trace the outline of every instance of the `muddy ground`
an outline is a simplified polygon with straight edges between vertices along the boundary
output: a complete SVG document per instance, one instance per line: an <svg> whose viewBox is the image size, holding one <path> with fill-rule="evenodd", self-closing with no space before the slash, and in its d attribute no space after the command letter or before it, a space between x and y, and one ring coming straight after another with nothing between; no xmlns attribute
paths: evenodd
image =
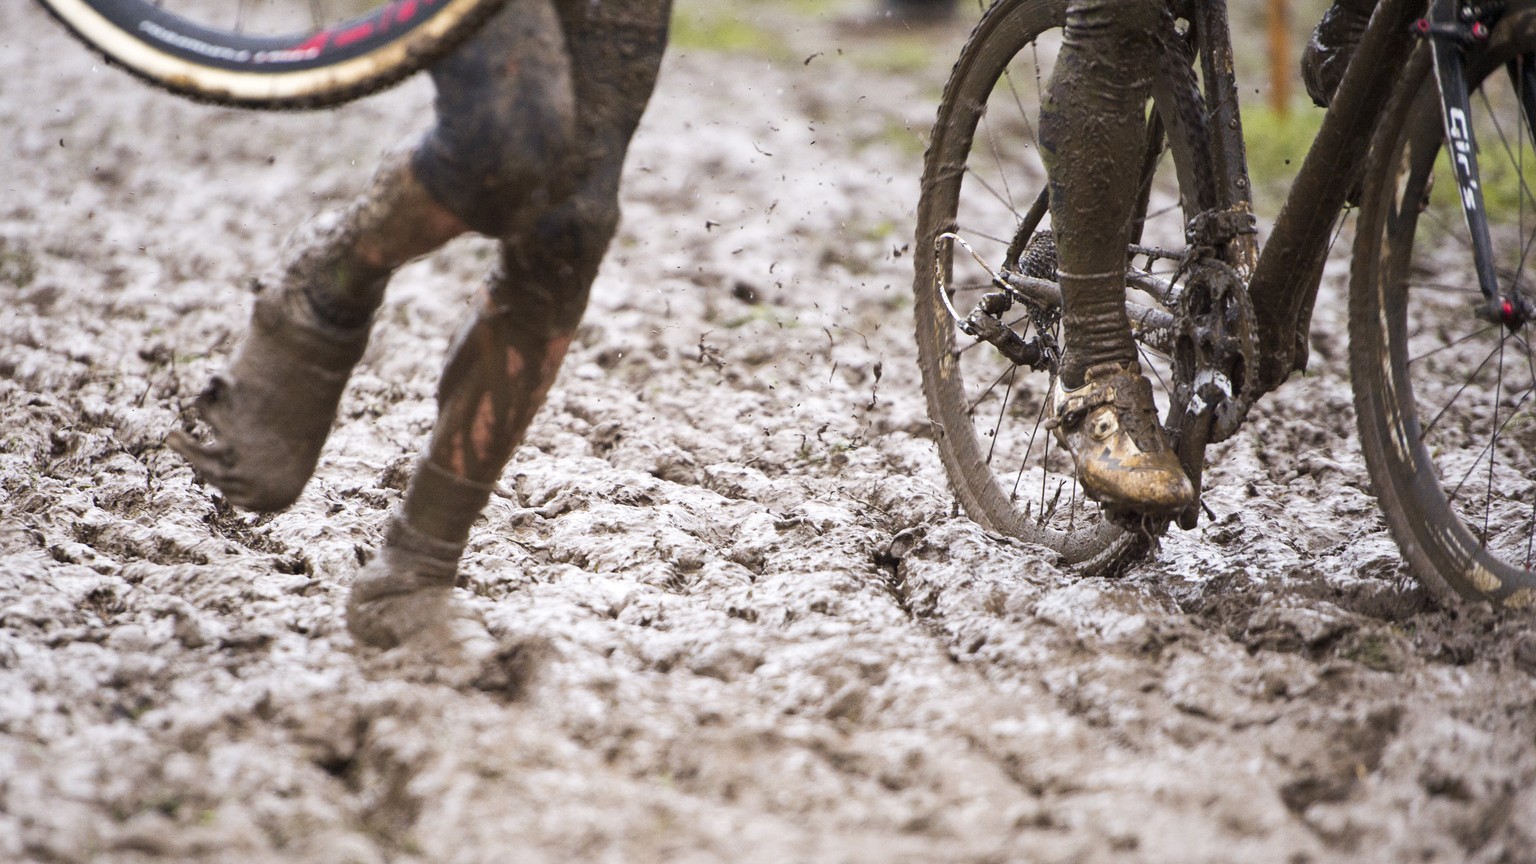
<svg viewBox="0 0 1536 864"><path fill-rule="evenodd" d="M672 54L628 167L624 221L572 357L472 541L465 568L472 598L508 651L486 674L460 681L352 644L341 615L352 572L375 545L431 421L439 358L493 250L464 240L399 274L314 482L293 510L270 518L233 512L160 443L209 374L226 361L251 304L246 286L302 217L357 191L381 150L427 121L430 90L422 81L334 113L278 116L214 110L158 94L92 61L28 3L0 3L0 832L0 860L36 862L1113 862L1536 861L1536 631L1527 619L1435 606L1406 575L1372 502L1353 435L1337 274L1324 286L1312 372L1267 401L1241 436L1217 449L1207 502L1216 516L1119 581L1076 579L1041 551L987 533L954 511L923 408L910 333L908 245L923 135L961 31L903 41L850 39L822 19L750 5L766 44L725 54L686 45Z"/></svg>

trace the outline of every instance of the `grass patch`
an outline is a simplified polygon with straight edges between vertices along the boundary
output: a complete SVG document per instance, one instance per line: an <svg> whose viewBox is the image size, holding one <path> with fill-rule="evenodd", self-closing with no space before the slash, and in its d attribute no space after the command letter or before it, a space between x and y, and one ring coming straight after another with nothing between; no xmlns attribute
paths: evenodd
<svg viewBox="0 0 1536 864"><path fill-rule="evenodd" d="M4 238L0 238L0 282L7 283L19 288L28 288L37 277L39 268L35 256L25 247L11 247Z"/></svg>
<svg viewBox="0 0 1536 864"><path fill-rule="evenodd" d="M1243 105L1242 115L1243 131L1247 147L1250 177L1255 187L1255 203L1263 217L1274 218L1308 151L1320 128L1324 112L1309 105L1298 106L1283 114L1263 104Z"/></svg>
<svg viewBox="0 0 1536 864"><path fill-rule="evenodd" d="M679 4L673 11L670 33L670 44L674 48L750 54L777 60L788 60L791 54L790 48L779 34L755 24L731 4Z"/></svg>
<svg viewBox="0 0 1536 864"><path fill-rule="evenodd" d="M1522 182L1521 170L1496 138L1486 137L1478 139L1478 170L1484 208L1490 223L1519 222L1523 214L1527 223L1534 207L1529 189L1536 188L1536 156L1528 142L1524 143L1524 186ZM1447 149L1442 149L1436 160L1435 182L1430 194L1432 205L1447 212L1457 212L1459 195Z"/></svg>
<svg viewBox="0 0 1536 864"><path fill-rule="evenodd" d="M935 66L939 59L935 52L942 46L948 52L947 43L937 43L933 40L919 36L902 35L889 38L860 51L854 55L855 61L859 67L876 73L888 75L919 75Z"/></svg>
<svg viewBox="0 0 1536 864"><path fill-rule="evenodd" d="M813 17L818 16L824 16L834 13L844 5L834 0L782 0L777 5L799 14Z"/></svg>
<svg viewBox="0 0 1536 864"><path fill-rule="evenodd" d="M1263 105L1245 105L1242 112L1250 175L1255 187L1255 201L1262 215L1273 219L1321 126L1324 111L1299 102L1297 107L1284 116ZM1477 129L1480 179L1486 212L1493 223L1517 221L1522 213L1536 210L1529 190L1536 187L1536 153L1527 137L1507 145L1524 151L1511 155L1494 129ZM1444 212L1455 212L1457 191L1447 153L1443 149L1437 159L1431 203Z"/></svg>

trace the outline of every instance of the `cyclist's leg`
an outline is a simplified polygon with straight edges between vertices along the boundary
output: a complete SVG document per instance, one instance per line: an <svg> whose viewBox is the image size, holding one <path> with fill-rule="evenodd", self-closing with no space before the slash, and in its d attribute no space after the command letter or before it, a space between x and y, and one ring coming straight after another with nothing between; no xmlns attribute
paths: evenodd
<svg viewBox="0 0 1536 864"><path fill-rule="evenodd" d="M1124 278L1130 214L1135 203L1146 110L1157 56L1156 32L1162 12L1160 0L1075 0L1069 4L1063 42L1040 121L1043 152L1049 166L1051 207L1064 298L1066 355L1062 375L1068 388L1079 386L1089 366L1107 362L1131 363L1138 357L1124 308Z"/></svg>
<svg viewBox="0 0 1536 864"><path fill-rule="evenodd" d="M436 124L417 147L412 163L418 177L433 197L482 235L498 237L507 233L516 217L564 198L575 173L575 95L572 83L573 64L553 0L534 0L509 5L466 45L440 62L431 72L436 88Z"/></svg>
<svg viewBox="0 0 1536 864"><path fill-rule="evenodd" d="M628 144L651 92L666 38L667 2L608 2L600 5L574 0L558 5L570 55L578 147L559 163L572 193L548 207L536 198L517 209L498 209L494 200L477 200L470 217L503 230L500 263L452 348L439 390L439 417L381 556L358 577L349 606L349 627L359 639L377 645L393 645L410 635L464 617L445 599L470 529L552 383L586 305L589 289L618 222L618 179Z"/></svg>
<svg viewBox="0 0 1536 864"><path fill-rule="evenodd" d="M1140 154L1145 134L1145 116L1166 12L1163 0L1070 0L1064 38L1040 122L1041 144L1048 164L1051 207L1063 297L1064 350L1057 396L1053 398L1059 436L1073 453L1080 480L1090 495L1117 509L1166 512L1185 507L1194 493L1160 431L1148 383L1140 376L1136 347L1124 306L1129 221L1138 193Z"/></svg>

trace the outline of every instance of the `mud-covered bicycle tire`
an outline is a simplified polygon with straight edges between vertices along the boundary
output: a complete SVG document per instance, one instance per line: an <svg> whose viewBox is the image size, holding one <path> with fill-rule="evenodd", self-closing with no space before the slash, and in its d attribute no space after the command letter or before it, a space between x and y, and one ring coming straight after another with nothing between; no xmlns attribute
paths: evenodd
<svg viewBox="0 0 1536 864"><path fill-rule="evenodd" d="M1427 438L1443 412L1438 394L1428 398L1429 422L1424 424L1410 364L1424 361L1422 344L1410 350L1411 254L1416 244L1430 249L1430 238L1417 236L1434 184L1435 154L1443 149L1444 135L1437 89L1427 46L1419 46L1374 136L1367 163L1350 283L1350 361L1361 444L1375 493L1389 529L1415 578L1441 600L1468 599L1511 608L1536 605L1536 574L1526 550L1525 561L1506 560L1490 548L1457 512L1436 465L1451 458ZM1486 48L1468 54L1468 77L1475 99L1511 56L1536 56L1536 11L1527 3L1524 9L1506 14ZM1471 322L1473 303L1469 298L1460 311ZM1477 279L1462 287L1473 297ZM1440 181L1454 193L1455 183L1445 176ZM1517 115L1508 122L1525 125Z"/></svg>
<svg viewBox="0 0 1536 864"><path fill-rule="evenodd" d="M504 0L387 0L368 12L325 27L279 37L254 35L206 26L167 12L147 0L36 0L67 30L112 64L160 88L198 101L244 108L283 110L314 109L334 106L384 89L429 65L465 39L502 6Z"/></svg>
<svg viewBox="0 0 1536 864"><path fill-rule="evenodd" d="M1062 531L1039 523L1022 510L988 465L987 450L970 414L958 361L954 326L935 275L935 238L953 229L964 164L988 95L1011 58L1046 30L1061 27L1065 21L1065 0L999 0L984 13L962 49L943 93L926 153L915 235L915 332L923 387L939 453L959 503L969 517L988 529L1054 550L1063 563L1082 575L1114 575L1143 558L1156 543L1149 531L1129 531L1107 518L1076 530ZM1175 151L1188 152L1193 146L1183 141L1169 143Z"/></svg>

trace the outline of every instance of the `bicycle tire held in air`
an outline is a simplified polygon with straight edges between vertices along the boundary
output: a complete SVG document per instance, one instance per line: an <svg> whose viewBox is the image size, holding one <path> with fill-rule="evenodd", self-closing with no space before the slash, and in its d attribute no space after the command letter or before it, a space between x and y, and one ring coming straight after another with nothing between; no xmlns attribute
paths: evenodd
<svg viewBox="0 0 1536 864"><path fill-rule="evenodd" d="M505 0L387 0L363 12L280 35L248 33L234 27L195 21L148 0L37 0L66 28L113 64L157 86L200 101L247 108L272 109L305 109L331 106L378 91L428 65L474 31Z"/></svg>

